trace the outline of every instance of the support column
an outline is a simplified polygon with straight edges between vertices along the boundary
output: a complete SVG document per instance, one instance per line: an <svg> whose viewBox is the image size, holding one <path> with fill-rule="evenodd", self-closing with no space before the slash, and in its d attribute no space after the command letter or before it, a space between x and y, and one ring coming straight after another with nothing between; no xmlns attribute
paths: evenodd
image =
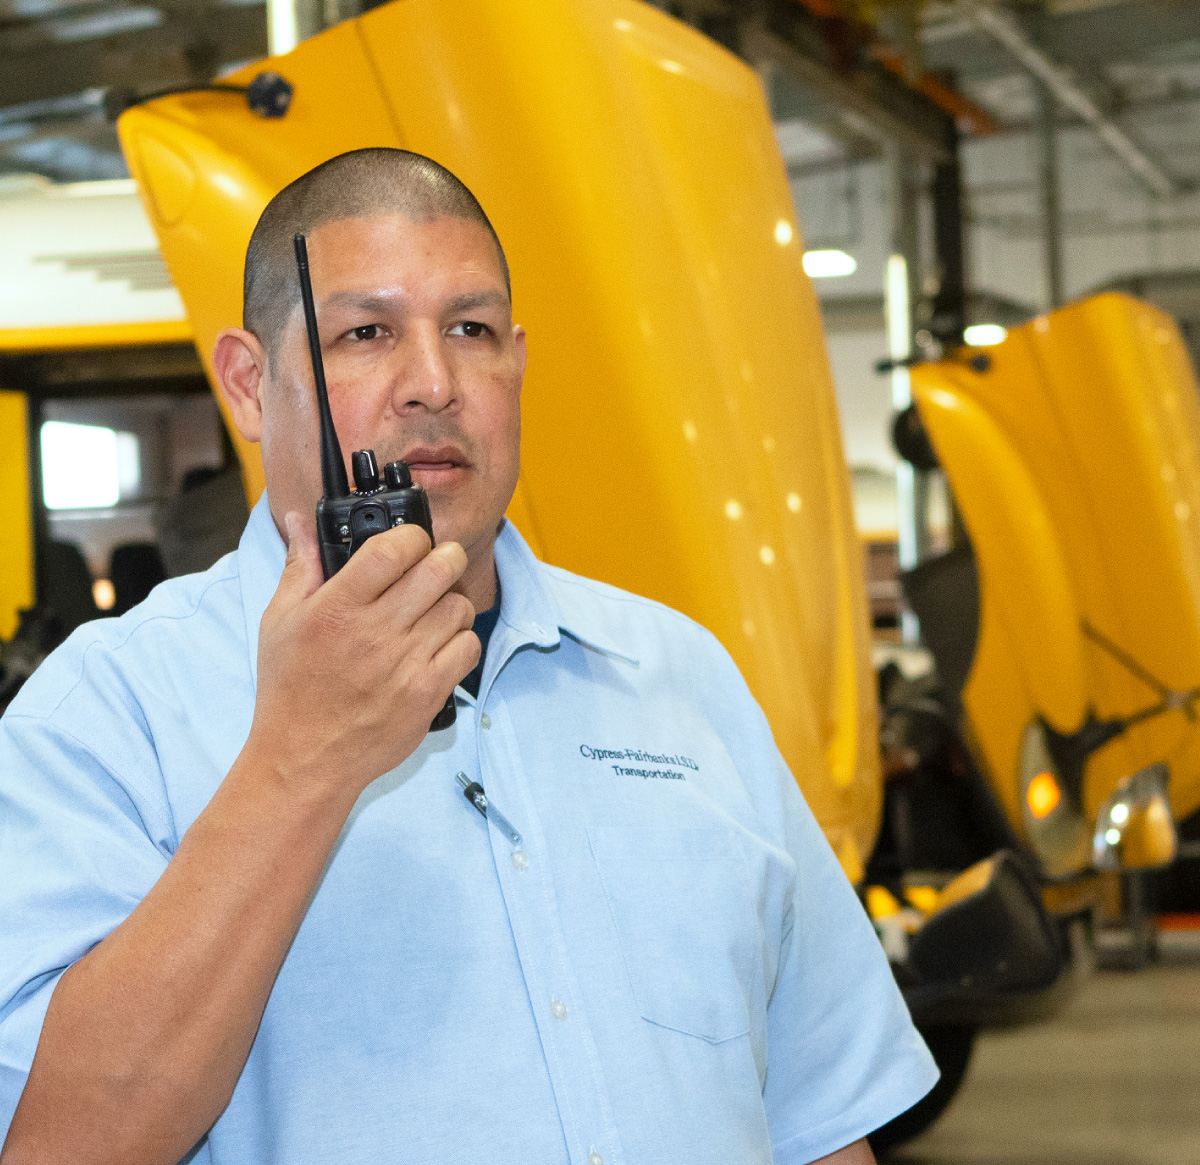
<svg viewBox="0 0 1200 1165"><path fill-rule="evenodd" d="M1047 307L1052 309L1061 305L1065 298L1063 268L1062 233L1062 215L1059 173L1059 158L1057 134L1057 103L1049 87L1035 80L1038 102L1039 183Z"/></svg>
<svg viewBox="0 0 1200 1165"><path fill-rule="evenodd" d="M932 189L932 201L935 263L937 271L937 288L931 307L930 330L944 353L952 353L964 343L964 332L968 323L967 306L968 289L965 214L962 181L960 134L954 119L947 119L946 137L949 159L935 165ZM949 511L950 545L955 548L970 544L948 478L939 470ZM946 77L947 83L954 87L953 77Z"/></svg>
<svg viewBox="0 0 1200 1165"><path fill-rule="evenodd" d="M966 266L961 168L959 157L959 132L951 119L948 126L948 144L951 154L949 161L936 164L932 187L934 247L938 286L933 299L930 329L935 339L947 350L952 350L962 345L966 324Z"/></svg>
<svg viewBox="0 0 1200 1165"><path fill-rule="evenodd" d="M913 333L913 295L919 272L919 229L915 163L902 147L894 146L891 158L892 200L892 246L885 274L885 307L889 358L895 362L906 362L912 355ZM907 570L917 565L928 548L924 517L927 508L928 486L927 477L902 458L896 468L898 548L900 570ZM902 363L891 370L891 394L894 411L900 412L912 405L909 368ZM919 628L915 614L905 609L900 616L903 642L914 644L919 640Z"/></svg>

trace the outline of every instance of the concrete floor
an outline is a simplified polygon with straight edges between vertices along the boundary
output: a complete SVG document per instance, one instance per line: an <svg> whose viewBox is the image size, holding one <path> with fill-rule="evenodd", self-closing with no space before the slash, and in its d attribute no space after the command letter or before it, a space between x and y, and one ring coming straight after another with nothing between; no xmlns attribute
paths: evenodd
<svg viewBox="0 0 1200 1165"><path fill-rule="evenodd" d="M1100 970L1055 1020L1017 1031L987 1033L979 1037L965 1083L944 1116L926 1133L887 1158L899 1165L1200 1165L1200 935L1163 935L1160 962L1139 971Z"/></svg>

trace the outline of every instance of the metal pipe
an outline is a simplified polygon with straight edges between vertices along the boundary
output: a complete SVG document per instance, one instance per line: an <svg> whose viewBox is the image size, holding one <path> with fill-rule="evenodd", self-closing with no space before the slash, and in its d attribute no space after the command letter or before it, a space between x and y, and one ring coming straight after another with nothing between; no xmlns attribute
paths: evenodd
<svg viewBox="0 0 1200 1165"><path fill-rule="evenodd" d="M1062 215L1059 175L1056 117L1057 107L1053 95L1047 86L1035 81L1038 92L1038 132L1040 151L1040 194L1047 305L1051 310L1064 302Z"/></svg>
<svg viewBox="0 0 1200 1165"><path fill-rule="evenodd" d="M1181 185L1166 173L1117 125L1104 115L1091 99L1036 45L1011 17L983 0L959 0L959 6L979 28L1008 50L1027 70L1050 90L1055 100L1079 116L1129 169L1140 180L1159 196L1167 197L1181 192Z"/></svg>
<svg viewBox="0 0 1200 1165"><path fill-rule="evenodd" d="M958 130L952 124L948 131L948 145L952 151L951 161L935 165L931 191L932 201L934 248L937 277L937 289L933 296L929 326L936 340L945 347L953 349L961 345L966 324L966 261L961 169Z"/></svg>

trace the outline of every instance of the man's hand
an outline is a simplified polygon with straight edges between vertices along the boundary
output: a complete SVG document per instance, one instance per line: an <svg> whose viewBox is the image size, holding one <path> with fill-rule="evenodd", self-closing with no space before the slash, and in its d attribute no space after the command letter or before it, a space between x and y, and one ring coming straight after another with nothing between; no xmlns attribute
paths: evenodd
<svg viewBox="0 0 1200 1165"><path fill-rule="evenodd" d="M402 762L417 748L452 689L479 661L480 644L470 631L475 613L469 600L451 591L467 566L466 555L457 543L445 543L432 550L426 533L413 524L394 528L369 539L338 574L323 584L314 524L294 512L285 517L289 538L288 558L277 590L261 621L258 652L258 686L254 718L246 749L264 769L275 772L289 790L302 797L348 794L353 798L373 780Z"/></svg>

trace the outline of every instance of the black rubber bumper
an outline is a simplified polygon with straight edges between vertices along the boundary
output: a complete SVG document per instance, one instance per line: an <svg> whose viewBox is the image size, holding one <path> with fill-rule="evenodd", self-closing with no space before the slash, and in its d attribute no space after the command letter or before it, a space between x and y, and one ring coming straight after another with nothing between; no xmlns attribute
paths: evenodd
<svg viewBox="0 0 1200 1165"><path fill-rule="evenodd" d="M1017 856L1005 850L993 855L990 878L981 889L938 911L912 936L907 963L894 968L917 1026L944 1024L991 1026L1022 1022L1053 1012L1074 987L1075 975L1066 974L1077 962L1064 924L1046 912L1037 880Z"/></svg>

